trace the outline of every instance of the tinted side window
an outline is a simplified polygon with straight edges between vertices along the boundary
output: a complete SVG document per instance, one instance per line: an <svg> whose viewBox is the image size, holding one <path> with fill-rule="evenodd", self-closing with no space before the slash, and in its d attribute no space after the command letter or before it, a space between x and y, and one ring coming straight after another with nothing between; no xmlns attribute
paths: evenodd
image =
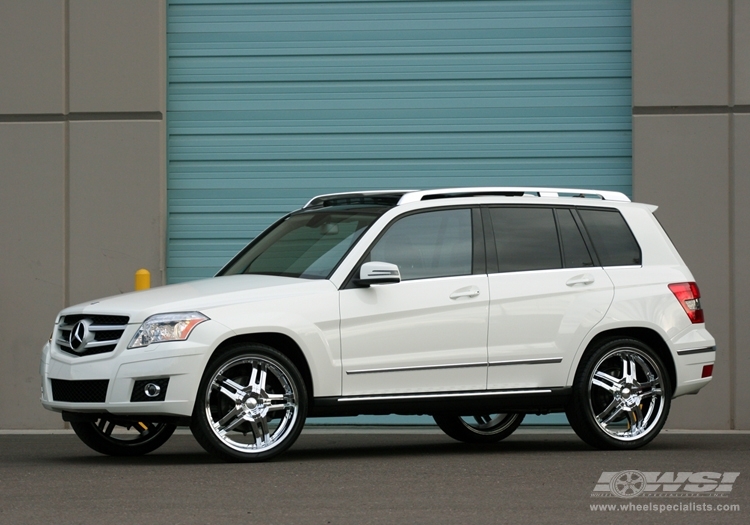
<svg viewBox="0 0 750 525"><path fill-rule="evenodd" d="M590 210L580 209L578 211L596 250L601 266L641 265L641 251L630 229L621 214L616 210Z"/></svg>
<svg viewBox="0 0 750 525"><path fill-rule="evenodd" d="M593 262L580 231L572 215L571 210L565 209L558 209L557 212L558 225L563 247L563 252L564 264L566 268L590 267L594 266Z"/></svg>
<svg viewBox="0 0 750 525"><path fill-rule="evenodd" d="M507 272L562 268L561 256L554 216L552 209L536 207L531 208L509 207L490 208L490 214L495 237L499 272Z"/></svg>
<svg viewBox="0 0 750 525"><path fill-rule="evenodd" d="M470 209L428 211L396 220L377 242L370 252L369 260L388 262L398 265L403 280L408 280L463 275L470 275L472 271L472 222Z"/></svg>

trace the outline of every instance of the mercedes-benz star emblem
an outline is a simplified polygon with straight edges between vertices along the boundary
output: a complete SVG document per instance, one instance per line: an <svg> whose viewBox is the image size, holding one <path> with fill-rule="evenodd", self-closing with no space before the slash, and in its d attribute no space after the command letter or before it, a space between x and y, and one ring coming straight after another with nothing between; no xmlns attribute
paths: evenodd
<svg viewBox="0 0 750 525"><path fill-rule="evenodd" d="M90 320L84 319L75 324L69 334L69 344L71 349L75 351L82 351L86 345L92 338L92 334L88 327L92 324Z"/></svg>

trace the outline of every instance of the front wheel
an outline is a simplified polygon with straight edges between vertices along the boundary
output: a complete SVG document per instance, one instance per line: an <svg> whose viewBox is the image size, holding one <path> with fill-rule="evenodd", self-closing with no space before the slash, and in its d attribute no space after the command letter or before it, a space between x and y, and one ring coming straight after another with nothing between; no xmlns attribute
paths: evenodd
<svg viewBox="0 0 750 525"><path fill-rule="evenodd" d="M287 357L271 347L258 344L240 344L226 350L208 365L200 385L192 420L191 429L197 441L209 452L225 460L246 462L267 460L282 453L292 445L300 434L306 418L307 400L306 388L299 371Z"/></svg>
<svg viewBox="0 0 750 525"><path fill-rule="evenodd" d="M666 368L655 351L642 342L632 339L616 339L602 342L583 358L575 379L572 398L566 412L570 424L579 437L592 446L603 449L636 449L648 443L661 431L670 410L671 389L670 379Z"/></svg>
<svg viewBox="0 0 750 525"><path fill-rule="evenodd" d="M105 418L101 418L92 422L85 421L71 422L71 426L79 438L92 449L102 454L114 456L140 456L153 451L160 447L171 437L176 428L173 424L161 423L152 423L144 421L128 421Z"/></svg>
<svg viewBox="0 0 750 525"><path fill-rule="evenodd" d="M501 441L512 434L519 427L526 414L516 413L501 413L499 414L484 414L468 416L463 416L440 414L433 415L435 422L446 434L454 439L467 443L493 443Z"/></svg>

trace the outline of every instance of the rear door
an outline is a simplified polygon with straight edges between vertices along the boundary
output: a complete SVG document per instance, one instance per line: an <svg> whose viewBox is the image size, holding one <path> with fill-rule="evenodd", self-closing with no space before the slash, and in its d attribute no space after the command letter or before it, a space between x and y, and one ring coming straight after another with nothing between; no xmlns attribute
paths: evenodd
<svg viewBox="0 0 750 525"><path fill-rule="evenodd" d="M487 247L490 291L490 314L488 344L488 389L549 387L564 386L575 352L590 329L603 318L612 300L614 287L604 270L595 264L595 256L585 237L580 219L571 209L534 206L502 206L484 208L485 218L494 233L494 242Z"/></svg>

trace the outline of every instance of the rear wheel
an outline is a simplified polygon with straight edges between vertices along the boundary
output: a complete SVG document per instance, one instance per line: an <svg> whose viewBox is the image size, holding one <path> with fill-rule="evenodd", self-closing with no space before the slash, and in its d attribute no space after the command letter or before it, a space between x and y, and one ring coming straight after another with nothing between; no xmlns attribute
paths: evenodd
<svg viewBox="0 0 750 525"><path fill-rule="evenodd" d="M667 370L657 353L647 345L635 339L616 339L602 342L583 358L574 382L572 399L566 411L570 424L581 439L593 446L604 449L635 449L648 443L661 431L670 410L671 386Z"/></svg>
<svg viewBox="0 0 750 525"><path fill-rule="evenodd" d="M71 422L71 426L77 435L87 446L100 453L115 456L137 456L146 454L159 448L169 439L175 430L176 426L165 423L150 423L146 421L128 421L115 419L101 418L93 422Z"/></svg>
<svg viewBox="0 0 750 525"><path fill-rule="evenodd" d="M525 414L517 413L500 413L496 414L484 414L468 416L437 414L433 417L439 427L449 436L459 441L470 443L495 443L511 435L523 421Z"/></svg>

